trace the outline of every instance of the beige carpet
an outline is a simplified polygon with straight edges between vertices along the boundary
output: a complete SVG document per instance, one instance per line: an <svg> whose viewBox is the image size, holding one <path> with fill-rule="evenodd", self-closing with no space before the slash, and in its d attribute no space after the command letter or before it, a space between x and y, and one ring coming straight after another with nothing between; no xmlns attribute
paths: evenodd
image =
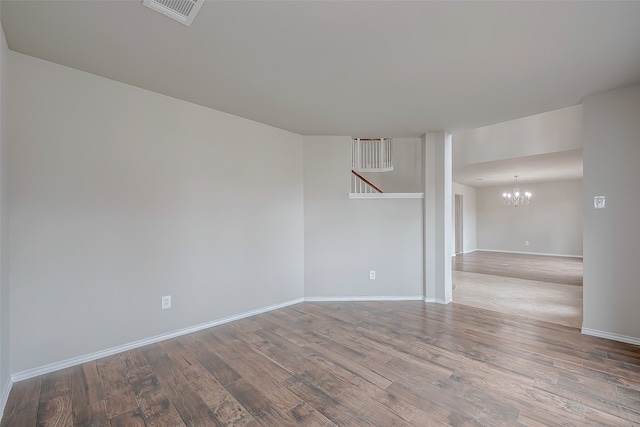
<svg viewBox="0 0 640 427"><path fill-rule="evenodd" d="M527 318L546 321L577 328L582 328L582 286L576 286L519 279L458 271L453 271L453 302L479 308L521 316Z"/></svg>

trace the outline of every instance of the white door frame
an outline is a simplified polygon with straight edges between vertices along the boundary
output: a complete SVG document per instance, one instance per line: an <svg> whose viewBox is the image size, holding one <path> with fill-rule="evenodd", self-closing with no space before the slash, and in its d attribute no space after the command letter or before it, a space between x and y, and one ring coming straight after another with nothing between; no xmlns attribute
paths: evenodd
<svg viewBox="0 0 640 427"><path fill-rule="evenodd" d="M463 195L459 194L455 194L455 254L464 253L463 223Z"/></svg>

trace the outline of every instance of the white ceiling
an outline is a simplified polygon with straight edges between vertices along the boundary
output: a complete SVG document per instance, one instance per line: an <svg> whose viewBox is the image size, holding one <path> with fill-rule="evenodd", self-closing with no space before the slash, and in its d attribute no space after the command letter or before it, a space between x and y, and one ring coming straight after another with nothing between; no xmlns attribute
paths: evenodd
<svg viewBox="0 0 640 427"><path fill-rule="evenodd" d="M474 187L488 187L508 184L512 185L515 181L514 176L519 175L518 181L523 184L530 183L577 179L581 179L583 175L583 162L582 149L566 151L511 159L487 162L455 167L453 171L453 181L462 184Z"/></svg>
<svg viewBox="0 0 640 427"><path fill-rule="evenodd" d="M10 49L54 62L306 135L418 136L429 130L473 128L574 105L587 95L640 81L640 2L542 2L260 1L206 1L191 27L186 27L142 6L142 1L55 1L1 1L2 21Z"/></svg>

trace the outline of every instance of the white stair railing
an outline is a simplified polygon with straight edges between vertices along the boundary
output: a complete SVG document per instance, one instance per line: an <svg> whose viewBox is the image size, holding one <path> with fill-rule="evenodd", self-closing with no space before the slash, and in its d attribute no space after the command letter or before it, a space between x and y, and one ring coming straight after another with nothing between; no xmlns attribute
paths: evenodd
<svg viewBox="0 0 640 427"><path fill-rule="evenodd" d="M356 194L377 193L383 193L383 191L369 181L354 170L352 170L351 188L351 192Z"/></svg>
<svg viewBox="0 0 640 427"><path fill-rule="evenodd" d="M380 138L376 139L370 138L352 138L352 169L359 172L384 172L393 170L392 153L392 142L391 138Z"/></svg>

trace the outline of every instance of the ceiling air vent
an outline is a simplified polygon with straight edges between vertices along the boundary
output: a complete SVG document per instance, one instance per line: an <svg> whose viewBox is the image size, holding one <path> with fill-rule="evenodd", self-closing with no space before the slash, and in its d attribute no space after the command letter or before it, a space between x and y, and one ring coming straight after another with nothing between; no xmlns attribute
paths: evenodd
<svg viewBox="0 0 640 427"><path fill-rule="evenodd" d="M160 13L187 26L190 26L201 6L204 0L143 0L143 5Z"/></svg>

